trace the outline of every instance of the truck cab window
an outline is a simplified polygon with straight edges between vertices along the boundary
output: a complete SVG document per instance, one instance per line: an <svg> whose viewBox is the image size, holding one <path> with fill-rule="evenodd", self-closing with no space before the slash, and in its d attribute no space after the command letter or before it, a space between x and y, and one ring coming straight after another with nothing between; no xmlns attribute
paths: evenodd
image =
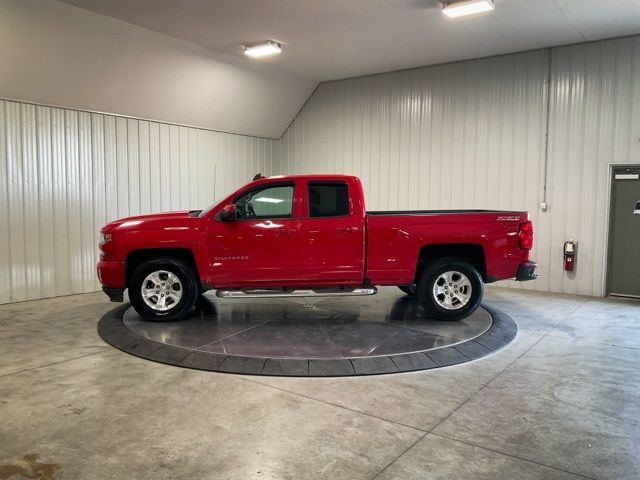
<svg viewBox="0 0 640 480"><path fill-rule="evenodd" d="M293 185L280 185L276 186L268 186L248 192L234 202L237 208L237 215L238 219L253 219L288 218L292 217L293 199L293 193L294 189Z"/></svg>
<svg viewBox="0 0 640 480"><path fill-rule="evenodd" d="M309 217L327 217L348 215L350 213L348 189L347 185L343 183L309 183L308 187L309 193Z"/></svg>

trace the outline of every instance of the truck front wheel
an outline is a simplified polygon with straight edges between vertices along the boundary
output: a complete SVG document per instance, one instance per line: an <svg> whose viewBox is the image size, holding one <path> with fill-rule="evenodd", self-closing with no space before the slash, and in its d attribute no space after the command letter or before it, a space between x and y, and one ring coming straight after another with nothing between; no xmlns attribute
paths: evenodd
<svg viewBox="0 0 640 480"><path fill-rule="evenodd" d="M129 297L134 308L144 319L159 321L166 321L177 320L185 317L194 305L198 296L199 288L194 271L188 264L178 259L167 257L160 257L143 262L134 270L129 282Z"/></svg>
<svg viewBox="0 0 640 480"><path fill-rule="evenodd" d="M460 259L451 257L437 260L426 266L421 275L417 292L418 300L428 314L443 320L460 320L472 314L480 305L483 295L483 280L478 271L472 265Z"/></svg>

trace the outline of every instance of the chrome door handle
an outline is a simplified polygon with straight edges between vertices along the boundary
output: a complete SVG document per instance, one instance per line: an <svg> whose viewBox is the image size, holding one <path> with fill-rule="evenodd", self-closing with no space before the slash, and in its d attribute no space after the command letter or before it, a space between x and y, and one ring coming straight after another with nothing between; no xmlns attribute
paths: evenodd
<svg viewBox="0 0 640 480"><path fill-rule="evenodd" d="M350 227L340 227L338 228L338 232L345 233L357 233L360 229L357 227L354 226Z"/></svg>

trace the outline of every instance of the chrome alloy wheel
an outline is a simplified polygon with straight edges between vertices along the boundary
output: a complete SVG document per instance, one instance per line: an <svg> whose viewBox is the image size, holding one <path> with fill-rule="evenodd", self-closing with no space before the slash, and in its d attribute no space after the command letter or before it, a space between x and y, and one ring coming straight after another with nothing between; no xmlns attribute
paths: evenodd
<svg viewBox="0 0 640 480"><path fill-rule="evenodd" d="M456 310L462 308L470 301L472 294L472 286L468 277L462 273L457 271L448 271L441 274L436 280L433 286L433 295L434 299L439 306L447 310Z"/></svg>
<svg viewBox="0 0 640 480"><path fill-rule="evenodd" d="M182 284L178 277L172 272L164 270L160 270L151 273L142 281L141 294L142 298L146 305L154 311L165 312L175 307L179 302L183 294L183 289Z"/></svg>

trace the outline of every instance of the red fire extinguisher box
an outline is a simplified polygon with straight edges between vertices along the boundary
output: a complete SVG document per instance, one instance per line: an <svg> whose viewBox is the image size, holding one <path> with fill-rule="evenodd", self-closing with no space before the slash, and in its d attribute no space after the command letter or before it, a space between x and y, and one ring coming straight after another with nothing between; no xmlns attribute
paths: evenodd
<svg viewBox="0 0 640 480"><path fill-rule="evenodd" d="M569 272L574 271L575 267L575 263L577 250L577 244L572 239L564 243L564 270Z"/></svg>

